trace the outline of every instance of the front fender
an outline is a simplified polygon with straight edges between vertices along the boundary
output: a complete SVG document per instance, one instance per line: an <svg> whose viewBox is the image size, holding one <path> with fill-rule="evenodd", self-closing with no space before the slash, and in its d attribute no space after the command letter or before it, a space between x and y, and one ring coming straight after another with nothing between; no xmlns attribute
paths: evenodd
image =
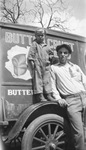
<svg viewBox="0 0 86 150"><path fill-rule="evenodd" d="M67 115L65 109L61 108L59 105L58 106L56 102L42 102L44 103L39 103L32 105L25 110L21 115L15 124L10 132L9 132L8 136L7 141L9 141L15 138L21 131L23 127L27 127L33 120L40 116L44 114L47 114L52 113L57 114L63 117L66 117L67 120Z"/></svg>

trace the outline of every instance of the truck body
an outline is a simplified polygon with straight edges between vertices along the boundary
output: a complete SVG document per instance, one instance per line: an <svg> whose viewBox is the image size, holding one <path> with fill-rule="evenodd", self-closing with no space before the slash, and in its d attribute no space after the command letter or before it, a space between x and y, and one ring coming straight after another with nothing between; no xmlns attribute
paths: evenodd
<svg viewBox="0 0 86 150"><path fill-rule="evenodd" d="M27 128L33 121L41 116L49 114L56 114L64 118L66 118L66 114L64 114L62 108L59 108L55 102L49 102L33 104L33 97L32 80L30 64L28 67L27 64L27 55L29 51L30 46L34 38L34 32L36 29L36 27L20 25L16 25L5 23L0 23L0 125L1 133L2 137L6 137L4 139L9 142L9 141L13 140L19 136L21 132L24 133ZM65 43L70 45L72 49L73 53L71 59L72 62L79 65L84 73L86 74L86 38L72 34L70 34L58 31L51 30L47 30L46 41L47 45L54 51L54 55L56 53L55 49L57 45L59 45ZM53 147L51 143L49 146Z"/></svg>

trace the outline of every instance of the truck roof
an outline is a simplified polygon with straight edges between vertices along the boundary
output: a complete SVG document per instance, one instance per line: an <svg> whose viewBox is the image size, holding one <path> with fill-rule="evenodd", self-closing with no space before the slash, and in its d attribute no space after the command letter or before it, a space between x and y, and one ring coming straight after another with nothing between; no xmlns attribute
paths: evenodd
<svg viewBox="0 0 86 150"><path fill-rule="evenodd" d="M54 36L59 37L61 37L65 39L66 37L66 39L70 39L75 41L76 40L77 41L86 42L86 37L74 34L60 31L57 30L47 29L46 33L47 31L47 35L50 35L56 37ZM14 24L10 23L0 22L0 27L5 28L9 28L7 29L11 28L9 29L21 30L29 32L33 32L37 29L35 28L39 28L34 26L28 25L18 24Z"/></svg>

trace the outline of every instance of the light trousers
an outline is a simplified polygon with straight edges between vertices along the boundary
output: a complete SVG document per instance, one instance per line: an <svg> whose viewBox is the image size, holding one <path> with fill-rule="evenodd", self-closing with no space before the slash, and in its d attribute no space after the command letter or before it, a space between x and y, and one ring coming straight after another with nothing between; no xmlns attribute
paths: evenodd
<svg viewBox="0 0 86 150"><path fill-rule="evenodd" d="M86 95L80 94L81 95L74 97L76 96L72 97L74 96L66 98L66 102L67 101L69 105L67 109L68 116L70 121L71 129L71 131L73 138L75 150L85 150L84 133L83 127L82 116L83 109L86 105ZM85 119L86 122L86 115L84 119Z"/></svg>

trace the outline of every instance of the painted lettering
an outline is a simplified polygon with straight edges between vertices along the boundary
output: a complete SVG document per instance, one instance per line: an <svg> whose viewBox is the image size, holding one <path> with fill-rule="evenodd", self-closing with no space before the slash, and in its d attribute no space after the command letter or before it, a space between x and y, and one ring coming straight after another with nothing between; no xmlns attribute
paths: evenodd
<svg viewBox="0 0 86 150"><path fill-rule="evenodd" d="M25 45L23 44L27 44L29 47L32 43L33 38L34 40L34 36L30 35L22 34L17 33L5 32L5 42L8 43L21 44ZM57 45L64 44L62 43L69 44L71 47L73 51L73 47L74 43L67 41L60 40L58 39L48 38L47 40L47 44L51 49L55 49Z"/></svg>
<svg viewBox="0 0 86 150"><path fill-rule="evenodd" d="M47 44L51 49L55 49L57 45L64 44L69 44L71 47L73 51L73 49L74 43L71 43L67 41L58 40L54 39L47 39Z"/></svg>
<svg viewBox="0 0 86 150"><path fill-rule="evenodd" d="M8 43L21 44L25 44L26 42L25 41L29 42L26 44L31 45L32 41L34 37L34 36L22 34L14 33L9 32L5 32L5 42Z"/></svg>
<svg viewBox="0 0 86 150"><path fill-rule="evenodd" d="M12 95L12 90L8 90L8 95Z"/></svg>
<svg viewBox="0 0 86 150"><path fill-rule="evenodd" d="M5 42L10 43L12 43L12 33L8 32L6 32L5 35Z"/></svg>
<svg viewBox="0 0 86 150"><path fill-rule="evenodd" d="M32 95L33 93L33 91L32 90L22 89L8 89L7 94L7 95L11 96L14 95L12 96L21 95Z"/></svg>

